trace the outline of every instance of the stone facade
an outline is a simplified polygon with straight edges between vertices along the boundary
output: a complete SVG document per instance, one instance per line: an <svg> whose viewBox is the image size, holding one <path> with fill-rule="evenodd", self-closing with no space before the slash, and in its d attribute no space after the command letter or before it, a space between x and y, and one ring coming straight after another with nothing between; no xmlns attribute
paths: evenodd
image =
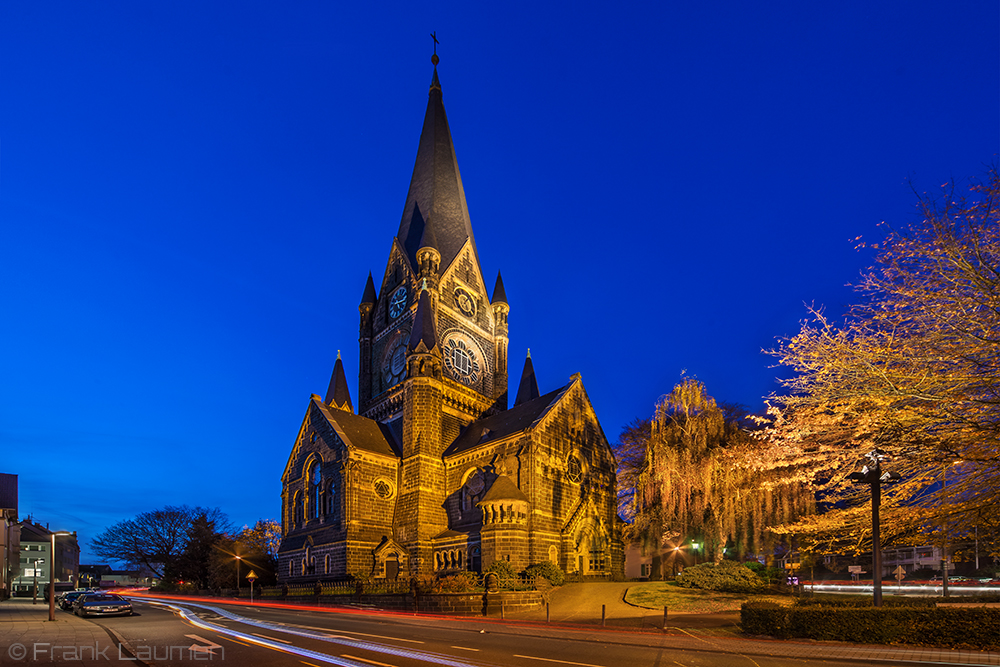
<svg viewBox="0 0 1000 667"><path fill-rule="evenodd" d="M513 406L508 408L507 342L509 305L499 274L491 297L482 274L435 68L416 163L402 218L378 291L370 274L359 307L359 406L355 414L339 354L326 397L312 396L283 475L282 516L283 539L279 554L279 580L293 584L363 575L389 578L466 570L480 571L496 560L509 561L516 571L543 561L555 561L565 572L621 578L624 564L620 522L615 513L615 459L578 374L557 390L540 395L529 354Z"/></svg>

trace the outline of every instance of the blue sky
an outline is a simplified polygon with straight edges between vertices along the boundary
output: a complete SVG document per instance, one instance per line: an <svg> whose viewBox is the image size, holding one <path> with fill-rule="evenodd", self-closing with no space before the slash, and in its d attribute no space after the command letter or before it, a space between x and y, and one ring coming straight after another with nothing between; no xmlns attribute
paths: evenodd
<svg viewBox="0 0 1000 667"><path fill-rule="evenodd" d="M809 302L840 314L869 256L855 250L855 237L877 240L879 221L902 226L914 216L914 193L981 174L1000 149L1000 11L996 2L761 3L418 3L86 2L6 3L0 10L0 375L0 471L19 474L21 514L89 539L110 524L167 504L218 506L238 524L279 516L280 476L311 393L324 393L339 348L357 397L357 307L368 271L381 275L402 212L431 76L431 31L437 31L444 97L487 284L502 270L510 305L510 374L516 379L529 346L542 392L558 387L579 371L611 441L632 418L647 415L685 372L702 379L714 397L760 409L778 371L760 350L795 332Z"/></svg>

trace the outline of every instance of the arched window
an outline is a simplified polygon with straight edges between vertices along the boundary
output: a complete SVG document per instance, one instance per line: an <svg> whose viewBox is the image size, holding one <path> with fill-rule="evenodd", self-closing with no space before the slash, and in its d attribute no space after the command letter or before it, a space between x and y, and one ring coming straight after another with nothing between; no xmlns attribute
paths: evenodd
<svg viewBox="0 0 1000 667"><path fill-rule="evenodd" d="M324 515L332 517L334 513L335 487L333 481L329 481L326 486L326 490L323 496L323 507L322 511Z"/></svg>
<svg viewBox="0 0 1000 667"><path fill-rule="evenodd" d="M300 526L303 521L303 508L302 504L303 502L301 492L296 492L293 497L293 521L296 526Z"/></svg>
<svg viewBox="0 0 1000 667"><path fill-rule="evenodd" d="M318 518L320 506L320 497L322 478L321 461L315 461L312 465L308 477L308 519Z"/></svg>

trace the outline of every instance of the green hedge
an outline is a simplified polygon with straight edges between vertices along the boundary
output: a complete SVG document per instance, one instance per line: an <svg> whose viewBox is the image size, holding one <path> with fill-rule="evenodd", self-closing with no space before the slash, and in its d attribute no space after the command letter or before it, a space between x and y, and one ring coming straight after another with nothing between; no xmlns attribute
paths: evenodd
<svg viewBox="0 0 1000 667"><path fill-rule="evenodd" d="M945 608L906 606L865 607L825 605L808 605L787 607L765 602L746 602L741 607L741 624L744 633L755 635L768 635L780 638L802 638L872 644L917 644L946 647L963 647L981 650L994 650L1000 648L1000 608Z"/></svg>

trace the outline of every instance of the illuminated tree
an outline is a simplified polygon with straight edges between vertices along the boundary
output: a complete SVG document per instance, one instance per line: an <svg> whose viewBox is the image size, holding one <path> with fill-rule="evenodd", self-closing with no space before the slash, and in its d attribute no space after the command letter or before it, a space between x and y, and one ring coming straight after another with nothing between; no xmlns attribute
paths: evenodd
<svg viewBox="0 0 1000 667"><path fill-rule="evenodd" d="M280 524L273 520L258 520L253 527L244 526L239 533L221 536L214 549L208 569L213 587L224 588L247 587L249 582L244 578L252 570L256 575L256 585L271 585L276 583L277 552L281 539ZM235 567L238 555L241 567ZM241 579L236 579L238 571Z"/></svg>
<svg viewBox="0 0 1000 667"><path fill-rule="evenodd" d="M838 326L817 309L795 337L783 340L774 352L780 363L796 372L785 384L790 394L777 398L777 419L770 432L775 444L808 453L816 467L818 487L832 499L863 500L862 489L847 489L844 481L864 452L876 445L892 456L890 465L905 478L886 497L885 525L899 537L947 540L966 534L995 515L1000 477L1000 189L1000 177L995 167L963 197L952 183L944 188L943 197L918 196L918 218L905 229L887 229L884 241L874 246L874 264L856 285L861 298ZM810 530L818 540L834 545L834 533L861 548L865 535L865 509L855 507L835 510L788 528L793 531Z"/></svg>
<svg viewBox="0 0 1000 667"><path fill-rule="evenodd" d="M734 420L727 421L723 412L699 380L685 379L657 407L646 443L643 469L636 476L632 533L660 554L669 554L674 546L697 541L701 555L710 560L719 560L725 554L735 557L772 550L774 538L766 529L770 526L788 522L812 510L812 497L797 472L795 461L789 461L784 450L768 441L755 439ZM660 565L654 556L654 573Z"/></svg>

